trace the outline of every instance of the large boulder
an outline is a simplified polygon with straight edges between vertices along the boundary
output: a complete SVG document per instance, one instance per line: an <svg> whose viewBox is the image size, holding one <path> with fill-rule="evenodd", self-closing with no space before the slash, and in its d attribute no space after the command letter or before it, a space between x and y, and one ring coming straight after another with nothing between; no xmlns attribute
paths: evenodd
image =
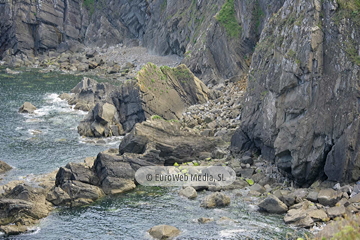
<svg viewBox="0 0 360 240"><path fill-rule="evenodd" d="M107 194L113 194L125 192L135 188L136 186L134 181L135 175L135 170L132 168L130 160L124 156L120 156L117 149L112 149L99 153L95 161L94 166L94 170L96 174L99 178L99 183L103 190Z"/></svg>
<svg viewBox="0 0 360 240"><path fill-rule="evenodd" d="M149 233L153 238L161 240L170 239L171 239L179 235L182 232L177 228L172 226L166 225L157 225L159 226L155 226L148 230Z"/></svg>
<svg viewBox="0 0 360 240"><path fill-rule="evenodd" d="M34 113L34 112L37 108L32 104L29 102L24 102L24 104L19 108L19 112L22 113Z"/></svg>
<svg viewBox="0 0 360 240"><path fill-rule="evenodd" d="M1 195L0 202L0 226L1 224L0 230L7 234L17 234L28 231L28 229L38 222L38 220L47 216L52 208L52 205L46 200L45 196L46 192L45 189L32 187L22 183L21 183L9 189L8 189Z"/></svg>
<svg viewBox="0 0 360 240"><path fill-rule="evenodd" d="M214 192L216 193L211 193L211 194L206 196L201 203L201 207L207 208L224 207L229 205L230 203L230 197L220 192Z"/></svg>
<svg viewBox="0 0 360 240"><path fill-rule="evenodd" d="M196 77L191 72L185 65L181 65L175 68L163 67L160 68L153 64L149 63L138 72L135 80L126 81L119 87L112 86L107 83L98 83L94 80L85 78L71 91L76 95L68 102L71 104L76 104L75 107L84 110L92 109L78 127L79 134L83 136L98 137L104 136L123 135L127 132L131 131L135 124L149 119L153 115L158 115L167 120L175 119L176 120L180 119L184 110L191 105L201 103L205 103L208 99L209 92L206 86Z"/></svg>
<svg viewBox="0 0 360 240"><path fill-rule="evenodd" d="M48 192L46 199L55 205L62 205L77 206L91 203L104 195L104 194L99 186L99 179L93 170L84 164L70 163L65 166L66 167L61 167L57 173L55 182L55 186Z"/></svg>
<svg viewBox="0 0 360 240"><path fill-rule="evenodd" d="M84 136L99 137L106 137L123 135L124 133L121 125L119 122L119 116L116 109L114 105L107 103L97 103L93 109L89 112L85 119L81 121L78 127L78 131L80 135Z"/></svg>
<svg viewBox="0 0 360 240"><path fill-rule="evenodd" d="M169 165L173 165L175 162L180 163L187 162L200 159L200 153L208 152L211 153L217 145L223 143L218 139L203 137L194 133L187 132L180 129L181 125L176 122L169 122L162 120L153 120L151 121L147 121L140 124L136 124L133 130L127 135L123 139L119 147L120 154L129 153L133 153L142 154L146 156L150 154L156 156L153 161L160 164Z"/></svg>
<svg viewBox="0 0 360 240"><path fill-rule="evenodd" d="M179 195L183 196L190 199L193 199L197 197L197 192L193 187L187 186L189 187L186 187L182 189L179 191Z"/></svg>
<svg viewBox="0 0 360 240"><path fill-rule="evenodd" d="M261 202L259 203L259 207L267 212L272 213L276 213L280 214L282 213L286 213L288 209L287 205L281 201L275 196L273 195L271 195L269 196Z"/></svg>
<svg viewBox="0 0 360 240"><path fill-rule="evenodd" d="M336 203L340 200L342 196L342 192L338 192L332 189L328 188L329 189L321 189L319 193L318 194L318 199L319 203L325 206L335 206Z"/></svg>

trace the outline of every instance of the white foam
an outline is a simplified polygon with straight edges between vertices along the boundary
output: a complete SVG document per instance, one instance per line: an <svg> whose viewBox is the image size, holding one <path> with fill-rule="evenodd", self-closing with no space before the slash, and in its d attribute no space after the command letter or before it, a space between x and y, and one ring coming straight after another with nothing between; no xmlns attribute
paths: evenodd
<svg viewBox="0 0 360 240"><path fill-rule="evenodd" d="M26 234L27 235L34 235L39 233L41 229L40 227L32 227L27 230L32 231Z"/></svg>
<svg viewBox="0 0 360 240"><path fill-rule="evenodd" d="M221 230L220 232L220 236L223 237L227 237L225 238L231 237L235 237L238 233L249 232L249 230L241 229L234 229L232 230Z"/></svg>
<svg viewBox="0 0 360 240"><path fill-rule="evenodd" d="M57 103L62 102L66 103L66 101L61 99L58 94L54 93L49 93L51 94L46 94L44 98L47 102L53 103Z"/></svg>
<svg viewBox="0 0 360 240"><path fill-rule="evenodd" d="M29 134L34 135L44 134L44 131L36 129L28 129Z"/></svg>
<svg viewBox="0 0 360 240"><path fill-rule="evenodd" d="M114 137L103 138L99 138L83 137L79 137L79 143L86 144L102 145L107 146L112 146L120 144L122 140L125 137L121 136L112 136Z"/></svg>

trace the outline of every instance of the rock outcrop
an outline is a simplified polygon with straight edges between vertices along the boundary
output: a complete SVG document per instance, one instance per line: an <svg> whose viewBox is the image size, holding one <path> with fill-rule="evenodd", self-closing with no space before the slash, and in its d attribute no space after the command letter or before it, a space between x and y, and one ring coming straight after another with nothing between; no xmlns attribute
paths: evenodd
<svg viewBox="0 0 360 240"><path fill-rule="evenodd" d="M206 138L194 133L187 132L180 129L180 123L172 122L168 122L164 120L155 120L151 121L148 121L135 125L134 129L121 141L119 148L120 154L131 153L142 154L144 159L149 162L155 162L164 165L170 166L177 162L177 163L190 162L194 160L200 160L209 153L210 154L215 150L217 146L222 144L221 140L213 138Z"/></svg>
<svg viewBox="0 0 360 240"><path fill-rule="evenodd" d="M0 231L2 231L9 235L13 234L17 234L28 231L34 224L38 223L39 219L46 217L52 208L52 205L46 199L46 193L45 189L32 187L22 183L18 184L14 187L11 187L0 195Z"/></svg>
<svg viewBox="0 0 360 240"><path fill-rule="evenodd" d="M326 178L331 181L342 182L357 181L360 177L360 160L357 153L359 149L359 101L358 82L360 78L359 47L357 40L360 36L359 18L351 13L359 7L351 3L339 3L329 0L295 1L287 0L279 11L266 24L252 59L248 80L248 86L241 118L243 123L232 138L232 152L236 154L250 150L259 154L264 158L275 163L282 172L293 178L298 185L308 185L318 178Z"/></svg>
<svg viewBox="0 0 360 240"><path fill-rule="evenodd" d="M136 123L144 121L154 115L159 116L167 120L176 120L180 119L184 110L191 105L199 103L205 103L208 99L209 91L205 85L196 77L195 77L185 65L181 65L175 68L171 68L164 66L160 68L153 64L147 63L137 75L135 80L130 80L123 83L119 88L106 83L99 83L91 79L85 78L71 91L75 95L69 98L68 103L75 104L75 108L86 110L92 109L78 127L78 131L80 135L93 137L112 136L116 136L123 135L131 130Z"/></svg>
<svg viewBox="0 0 360 240"><path fill-rule="evenodd" d="M34 113L34 112L37 108L32 104L29 102L24 102L24 103L19 109L19 113Z"/></svg>
<svg viewBox="0 0 360 240"><path fill-rule="evenodd" d="M196 160L200 160L203 155L211 155L217 144L222 144L222 140L217 140L213 138L206 138L194 133L190 133L180 129L180 123L172 122L168 122L164 120L150 120L142 123L138 123L129 134L125 136L118 149L110 149L103 152L99 153L94 162L91 166L83 164L70 163L65 166L60 168L56 176L55 186L51 189L47 195L47 200L56 205L78 206L91 203L106 194L116 194L125 192L135 188L135 172L142 166L171 165L175 163L190 162ZM191 192L191 198L197 192Z"/></svg>
<svg viewBox="0 0 360 240"><path fill-rule="evenodd" d="M39 2L27 0L13 2L11 1L1 1L0 4L0 56L6 61L15 65L23 63L34 57L37 53L42 53L51 49L58 49L61 45L78 44L83 41L88 24L88 12L82 6L82 1L76 0L69 0L53 1L47 0ZM13 58L14 54L21 57Z"/></svg>

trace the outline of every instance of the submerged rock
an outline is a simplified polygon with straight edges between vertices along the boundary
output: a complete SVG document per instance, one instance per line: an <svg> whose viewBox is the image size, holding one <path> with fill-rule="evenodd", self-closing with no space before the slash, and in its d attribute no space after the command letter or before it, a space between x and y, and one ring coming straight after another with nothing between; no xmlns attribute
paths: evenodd
<svg viewBox="0 0 360 240"><path fill-rule="evenodd" d="M149 233L153 238L161 240L170 239L171 239L179 235L182 232L177 228L172 226L166 225L157 225L159 226L155 226L148 230Z"/></svg>
<svg viewBox="0 0 360 240"><path fill-rule="evenodd" d="M34 112L37 108L32 104L29 102L24 102L24 104L19 108L19 112L22 113L34 113Z"/></svg>

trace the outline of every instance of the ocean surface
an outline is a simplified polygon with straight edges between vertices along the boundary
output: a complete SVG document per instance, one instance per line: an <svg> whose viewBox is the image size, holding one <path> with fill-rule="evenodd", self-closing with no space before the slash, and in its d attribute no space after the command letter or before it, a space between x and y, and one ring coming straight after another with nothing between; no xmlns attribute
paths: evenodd
<svg viewBox="0 0 360 240"><path fill-rule="evenodd" d="M250 201L244 201L240 196L240 192L228 192L232 197L232 201L229 207L217 209L205 209L200 207L201 200L208 192L200 192L198 198L194 200L188 200L177 195L179 188L144 187L140 186L126 194L105 197L90 206L74 208L58 207L46 218L42 219L39 225L33 228L34 232L6 238L10 239L152 239L146 231L152 227L160 224L167 224L178 227L183 233L176 239L292 239L296 235L302 233L284 224L281 215L269 215L256 211L256 205ZM98 152L102 151L108 148L117 148L120 142L121 138L108 138L100 144L92 139L79 137L76 129L79 122L85 116L86 112L75 110L64 101L59 98L59 94L70 91L83 77L57 73L40 73L36 70L22 69L20 74L16 75L5 74L4 68L0 68L0 159L11 165L14 169L4 175L0 175L0 184L15 180L21 180L30 181L34 175L49 173L70 162L81 162L86 157L96 156ZM18 114L18 109L26 101L30 102L37 107L35 114ZM195 221L201 217L214 218L213 222L202 224ZM220 220L223 216L232 220Z"/></svg>

